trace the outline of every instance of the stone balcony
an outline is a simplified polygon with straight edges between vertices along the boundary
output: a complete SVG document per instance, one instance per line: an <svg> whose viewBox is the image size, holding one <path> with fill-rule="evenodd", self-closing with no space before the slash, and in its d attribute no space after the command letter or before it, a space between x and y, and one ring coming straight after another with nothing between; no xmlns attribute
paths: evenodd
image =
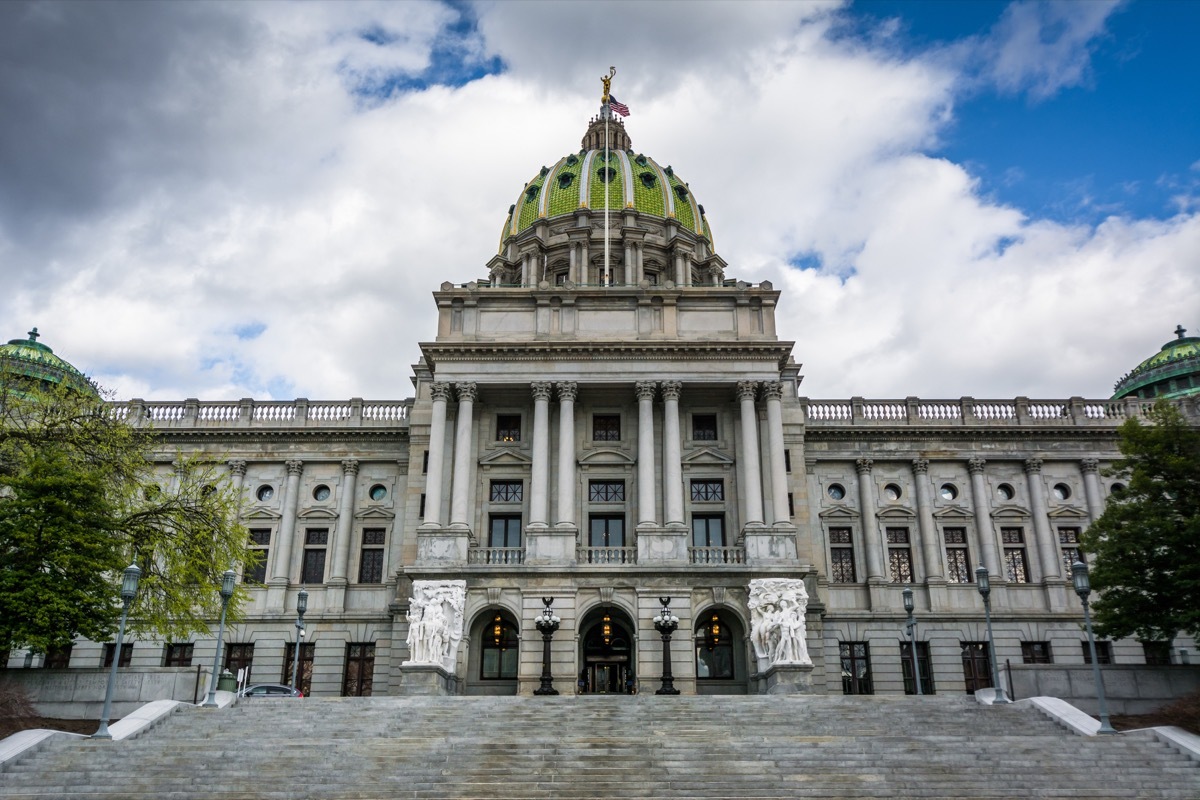
<svg viewBox="0 0 1200 800"><path fill-rule="evenodd" d="M1115 428L1129 418L1142 416L1154 402L1133 398L1114 400L1087 400L1080 397L1046 400L1019 397L1012 399L981 400L969 397L943 400L930 400L914 397L878 400L859 397L829 400L800 397L799 401L807 427L816 428L920 426L925 427L1010 427L1038 426L1047 427L1078 426ZM1182 406L1185 415L1195 418L1196 412Z"/></svg>
<svg viewBox="0 0 1200 800"><path fill-rule="evenodd" d="M382 401L365 401L361 398L333 401L311 401L304 398L288 401L258 401L248 398L237 401L203 401L192 398L181 401L147 401L140 399L110 403L114 416L137 426L151 426L157 429L222 428L236 429L242 428L291 429L300 428L408 428L413 399Z"/></svg>

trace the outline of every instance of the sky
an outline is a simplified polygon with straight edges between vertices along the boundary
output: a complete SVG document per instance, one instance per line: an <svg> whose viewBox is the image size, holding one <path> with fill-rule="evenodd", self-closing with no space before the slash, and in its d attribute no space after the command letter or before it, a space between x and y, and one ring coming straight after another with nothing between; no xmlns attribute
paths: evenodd
<svg viewBox="0 0 1200 800"><path fill-rule="evenodd" d="M625 125L635 147L684 177L705 209L729 277L779 287L778 330L803 365L801 394L814 398L1107 398L1121 376L1172 338L1177 323L1200 334L1200 72L1192 46L1200 30L1200 2L1031 1L684 2L9 2L0 9L0 342L37 326L45 343L122 399L402 399L412 394L411 366L435 333L434 289L485 276L508 208L538 169L577 149L611 64L618 68L612 92L633 111Z"/></svg>

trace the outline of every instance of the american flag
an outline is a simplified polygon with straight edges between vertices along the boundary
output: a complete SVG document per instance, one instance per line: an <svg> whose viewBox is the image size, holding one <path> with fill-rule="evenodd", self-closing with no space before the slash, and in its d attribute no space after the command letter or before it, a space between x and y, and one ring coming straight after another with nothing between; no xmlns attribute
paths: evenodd
<svg viewBox="0 0 1200 800"><path fill-rule="evenodd" d="M615 97L610 94L609 97L609 105L614 112L624 117L628 117L630 113L629 107L616 99Z"/></svg>

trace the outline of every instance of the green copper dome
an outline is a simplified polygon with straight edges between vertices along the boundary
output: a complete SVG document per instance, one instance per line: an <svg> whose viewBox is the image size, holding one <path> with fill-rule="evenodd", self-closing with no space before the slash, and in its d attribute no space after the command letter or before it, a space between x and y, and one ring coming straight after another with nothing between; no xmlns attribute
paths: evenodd
<svg viewBox="0 0 1200 800"><path fill-rule="evenodd" d="M28 334L29 338L10 340L6 345L0 345L0 373L21 380L30 380L44 383L63 384L95 395L95 388L82 373L69 363L54 354L51 348L37 341L39 334L35 326Z"/></svg>
<svg viewBox="0 0 1200 800"><path fill-rule="evenodd" d="M1160 351L1142 362L1116 384L1114 399L1133 395L1142 398L1173 397L1200 395L1200 337L1187 337L1185 329L1180 326L1175 331L1177 337L1163 345Z"/></svg>

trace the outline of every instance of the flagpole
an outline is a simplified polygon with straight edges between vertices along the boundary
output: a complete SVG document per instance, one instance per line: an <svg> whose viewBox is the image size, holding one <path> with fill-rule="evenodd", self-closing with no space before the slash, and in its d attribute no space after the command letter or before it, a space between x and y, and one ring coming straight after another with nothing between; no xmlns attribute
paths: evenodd
<svg viewBox="0 0 1200 800"><path fill-rule="evenodd" d="M611 116L611 110L606 97L606 101L602 111L605 121L605 165L603 173L607 177L605 192L604 237L604 283L606 287L611 285L610 260L609 215L611 176L609 164L609 123Z"/></svg>

